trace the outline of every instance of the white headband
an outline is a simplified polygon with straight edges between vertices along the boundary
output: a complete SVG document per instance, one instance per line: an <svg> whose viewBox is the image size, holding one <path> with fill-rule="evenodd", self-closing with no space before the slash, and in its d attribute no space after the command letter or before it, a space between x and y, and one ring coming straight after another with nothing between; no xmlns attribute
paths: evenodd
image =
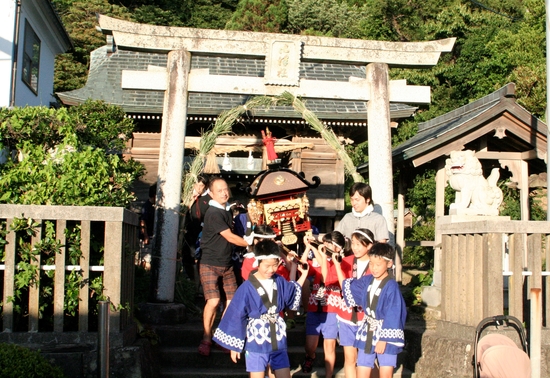
<svg viewBox="0 0 550 378"><path fill-rule="evenodd" d="M382 258L387 261L393 261L393 260L384 256L378 255L371 255L374 256Z"/></svg>
<svg viewBox="0 0 550 378"><path fill-rule="evenodd" d="M255 256L256 260L274 259L278 259L282 258L278 255L274 254L269 254L271 255L267 255Z"/></svg>
<svg viewBox="0 0 550 378"><path fill-rule="evenodd" d="M272 254L268 255L255 256L255 260L253 264L253 268L257 268L260 260L271 259L278 259L282 258L278 255Z"/></svg>
<svg viewBox="0 0 550 378"><path fill-rule="evenodd" d="M354 234L356 233L362 235L365 237L373 244L374 242L369 235L359 230L355 230L351 233Z"/></svg>
<svg viewBox="0 0 550 378"><path fill-rule="evenodd" d="M248 244L250 245L254 244L253 243L254 238L265 239L274 239L278 236L274 234L265 235L261 234L257 234L253 232L251 232L251 234L243 237Z"/></svg>
<svg viewBox="0 0 550 378"><path fill-rule="evenodd" d="M341 251L342 247L338 244L336 242L332 241L331 243L336 247L340 248Z"/></svg>

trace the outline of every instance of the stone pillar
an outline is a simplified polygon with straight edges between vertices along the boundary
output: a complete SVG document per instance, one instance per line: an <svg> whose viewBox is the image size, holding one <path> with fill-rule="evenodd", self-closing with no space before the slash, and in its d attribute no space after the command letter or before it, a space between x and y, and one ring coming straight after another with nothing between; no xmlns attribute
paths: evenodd
<svg viewBox="0 0 550 378"><path fill-rule="evenodd" d="M519 175L521 181L520 186L520 197L521 219L522 221L526 221L530 220L529 197L529 181L528 164L526 160L519 160L520 171L520 177Z"/></svg>
<svg viewBox="0 0 550 378"><path fill-rule="evenodd" d="M435 176L436 184L435 214L436 220L435 228L434 249L433 285L422 287L421 298L424 303L431 307L437 307L441 305L442 283L442 235L439 227L444 217L444 201L445 189L447 180L445 170L445 160L442 158L438 160L438 169Z"/></svg>
<svg viewBox="0 0 550 378"><path fill-rule="evenodd" d="M396 257L395 261L396 267L395 273L396 277L396 281L400 283L402 282L402 267L403 253L405 245L404 226L405 200L405 184L403 175L400 175L399 179L398 194L398 213L397 218L396 241Z"/></svg>
<svg viewBox="0 0 550 378"><path fill-rule="evenodd" d="M152 271L152 294L154 302L173 302L176 270L177 246L180 214L181 192L183 167L185 135L186 131L187 101L188 93L187 86L190 67L191 54L185 50L178 50L169 52L167 66L168 86L165 92L157 183L158 187L156 202L157 208L155 215L155 238L153 248Z"/></svg>
<svg viewBox="0 0 550 378"><path fill-rule="evenodd" d="M441 288L441 273L442 269L441 264L441 250L442 237L438 226L441 219L444 215L444 205L445 189L447 185L447 180L446 176L444 159L440 159L438 162L438 169L436 175L436 194L435 209L436 225L434 253L434 273L433 277L434 281L434 286Z"/></svg>
<svg viewBox="0 0 550 378"><path fill-rule="evenodd" d="M390 235L390 244L395 245L393 209L392 153L390 123L389 84L388 64L380 63L371 63L367 65L366 74L366 79L370 87L370 99L367 106L368 128L369 181L373 194L373 200L376 205L381 207L382 213L387 222Z"/></svg>

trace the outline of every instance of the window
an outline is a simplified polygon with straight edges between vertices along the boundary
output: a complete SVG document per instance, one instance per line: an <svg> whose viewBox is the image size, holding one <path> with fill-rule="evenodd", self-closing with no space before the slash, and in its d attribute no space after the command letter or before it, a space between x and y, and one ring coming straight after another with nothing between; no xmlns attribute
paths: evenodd
<svg viewBox="0 0 550 378"><path fill-rule="evenodd" d="M22 79L36 94L38 90L39 65L40 57L40 45L41 43L38 37L28 22L25 23L24 45L23 60Z"/></svg>

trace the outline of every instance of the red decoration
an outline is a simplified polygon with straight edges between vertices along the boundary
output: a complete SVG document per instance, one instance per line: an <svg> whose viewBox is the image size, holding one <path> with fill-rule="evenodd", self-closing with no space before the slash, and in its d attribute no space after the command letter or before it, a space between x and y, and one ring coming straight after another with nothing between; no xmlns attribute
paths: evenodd
<svg viewBox="0 0 550 378"><path fill-rule="evenodd" d="M270 161L278 159L278 157L275 151L274 144L276 140L276 138L272 137L272 135L268 128L266 128L266 132L262 131L261 130L262 137L262 141L266 148L267 153L267 157Z"/></svg>

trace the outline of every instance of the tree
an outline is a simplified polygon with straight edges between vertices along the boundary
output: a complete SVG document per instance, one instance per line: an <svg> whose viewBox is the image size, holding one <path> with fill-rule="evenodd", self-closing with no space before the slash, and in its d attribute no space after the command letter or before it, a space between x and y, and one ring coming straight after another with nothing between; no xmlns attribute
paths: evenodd
<svg viewBox="0 0 550 378"><path fill-rule="evenodd" d="M120 108L102 103L90 101L70 109L50 109L42 107L29 107L0 110L0 149L2 157L0 167L0 203L48 205L111 206L126 207L135 199L130 187L143 172L143 166L133 160L125 160L121 155L121 150L133 129L133 122L124 116L124 112Z"/></svg>
<svg viewBox="0 0 550 378"><path fill-rule="evenodd" d="M109 4L107 0L51 0L62 19L64 25L74 44L74 51L66 54L61 54L56 58L55 67L54 92L58 92L67 91L79 88L85 84L87 71L89 67L90 52L104 45L105 45L105 37L100 31L96 30L97 20L96 15L99 13L127 20L130 20L130 14L126 8Z"/></svg>
<svg viewBox="0 0 550 378"><path fill-rule="evenodd" d="M416 85L428 85L432 87L433 99L431 105L422 109L415 120L419 122L435 117L486 95L512 81L516 81L518 101L537 116L542 116L546 105L544 97L545 88L543 38L544 40L544 3L540 0L534 0L523 2L511 0L504 2L487 2L487 7L479 7L475 2L465 3L456 0L440 10L437 15L425 16L421 25L422 30L416 34L426 39L458 38L452 53L443 55L438 65L428 70L394 69L391 73L392 78L403 78Z"/></svg>
<svg viewBox="0 0 550 378"><path fill-rule="evenodd" d="M235 10L238 0L199 0L195 1L189 0L122 0L121 4L128 8L132 14L132 20L141 23L170 26L179 26L214 29L223 29L225 25Z"/></svg>
<svg viewBox="0 0 550 378"><path fill-rule="evenodd" d="M226 25L226 29L231 30L239 30L261 32L282 32L286 26L287 20L287 8L285 0L240 0L235 11Z"/></svg>
<svg viewBox="0 0 550 378"><path fill-rule="evenodd" d="M217 29L224 29L235 11L237 7L238 0L199 0L194 3L194 7L192 11L192 15L186 26L198 28Z"/></svg>

